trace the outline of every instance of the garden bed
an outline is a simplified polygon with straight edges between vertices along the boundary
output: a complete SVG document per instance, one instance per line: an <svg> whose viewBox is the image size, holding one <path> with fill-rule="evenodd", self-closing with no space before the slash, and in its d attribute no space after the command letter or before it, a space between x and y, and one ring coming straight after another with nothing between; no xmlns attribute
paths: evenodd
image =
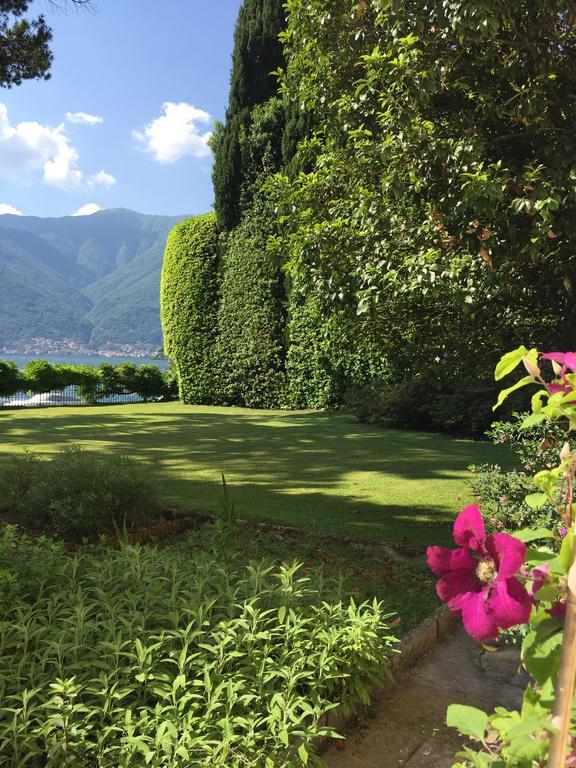
<svg viewBox="0 0 576 768"><path fill-rule="evenodd" d="M244 565L235 551L204 551L192 540L165 547L122 544L119 549L85 547L68 557L62 557L63 545L43 539L34 544L6 528L0 541L0 697L9 704L0 715L0 767L53 765L113 767L252 766L275 768L310 765L317 738L332 732L325 723L327 713L340 703L351 710L382 675L394 644L384 606L375 600L369 602L349 601L340 580L292 563L274 564L253 560Z"/></svg>

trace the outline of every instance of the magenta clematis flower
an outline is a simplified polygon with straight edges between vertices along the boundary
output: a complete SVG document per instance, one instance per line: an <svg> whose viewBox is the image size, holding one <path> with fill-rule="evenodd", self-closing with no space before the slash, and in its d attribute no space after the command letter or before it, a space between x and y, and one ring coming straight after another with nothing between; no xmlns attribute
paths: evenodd
<svg viewBox="0 0 576 768"><path fill-rule="evenodd" d="M437 595L456 613L461 615L466 631L479 642L498 639L499 630L528 622L532 601L526 589L515 576L525 562L526 550L524 543L508 534L499 533L486 537L484 523L480 510L475 504L462 509L455 522L453 530L454 539L459 549L451 550L435 546L427 548L427 564L440 578L436 586Z"/></svg>
<svg viewBox="0 0 576 768"><path fill-rule="evenodd" d="M563 378L567 371L576 372L576 352L569 352L565 353L559 352L551 352L540 355L541 359L546 360L550 360L556 362L562 366L562 370L561 374Z"/></svg>
<svg viewBox="0 0 576 768"><path fill-rule="evenodd" d="M561 365L561 371L560 373L561 383L549 383L546 385L551 395L553 395L559 392L566 394L573 391L573 387L566 381L566 375L567 371L576 372L576 352L569 352L565 353L557 352L551 352L540 355L542 360L550 360Z"/></svg>

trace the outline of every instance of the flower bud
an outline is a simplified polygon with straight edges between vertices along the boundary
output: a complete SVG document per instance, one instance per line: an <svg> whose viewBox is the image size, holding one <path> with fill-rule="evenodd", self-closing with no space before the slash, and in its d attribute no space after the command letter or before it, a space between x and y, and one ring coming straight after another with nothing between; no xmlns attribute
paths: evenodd
<svg viewBox="0 0 576 768"><path fill-rule="evenodd" d="M525 355L522 359L523 364L529 374L535 377L540 377L540 371L539 367L526 356Z"/></svg>
<svg viewBox="0 0 576 768"><path fill-rule="evenodd" d="M560 364L559 363L555 361L551 361L554 372L557 376L560 376L562 372L562 368Z"/></svg>
<svg viewBox="0 0 576 768"><path fill-rule="evenodd" d="M567 441L563 446L560 452L560 458L562 462L566 461L570 456L571 452L570 445Z"/></svg>

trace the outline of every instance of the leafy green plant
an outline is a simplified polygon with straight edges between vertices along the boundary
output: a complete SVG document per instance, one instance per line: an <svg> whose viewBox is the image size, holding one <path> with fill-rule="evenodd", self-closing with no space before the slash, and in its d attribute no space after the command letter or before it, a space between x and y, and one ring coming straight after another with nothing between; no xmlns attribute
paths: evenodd
<svg viewBox="0 0 576 768"><path fill-rule="evenodd" d="M69 446L50 458L27 452L10 456L2 464L0 470L0 485L3 490L0 508L16 512L25 524L54 528L59 531L76 535L88 535L112 524L113 520L132 522L148 518L155 513L157 506L155 486L148 470L131 458L123 456L104 456L84 451L80 446Z"/></svg>
<svg viewBox="0 0 576 768"><path fill-rule="evenodd" d="M21 390L42 393L63 389L69 386L75 387L76 394L86 403L94 404L103 398L128 393L138 394L145 401L155 398L169 399L175 397L174 387L167 373L163 373L158 366L152 365L137 366L133 363L122 363L116 366L105 364L96 367L89 365L80 365L52 364L44 360L33 360L27 363L21 373L15 364L0 360L0 396L9 396Z"/></svg>
<svg viewBox="0 0 576 768"><path fill-rule="evenodd" d="M0 593L4 598L13 597L17 595L25 599L35 599L37 595L47 587L57 582L61 567L60 562L64 554L64 544L42 536L34 540L20 534L15 526L5 526L0 537Z"/></svg>
<svg viewBox="0 0 576 768"><path fill-rule="evenodd" d="M215 348L218 372L214 397L218 403L263 408L277 407L281 401L284 382L285 341L284 336L284 294L283 277L278 264L267 248L267 237L271 230L272 211L261 196L257 196L252 209L247 212L239 226L227 236L222 256L221 299L218 315L218 337Z"/></svg>
<svg viewBox="0 0 576 768"><path fill-rule="evenodd" d="M59 580L36 594L0 599L0 764L1 768L74 766L78 768L177 768L226 766L230 768L289 768L322 764L314 754L313 737L330 732L322 718L340 702L348 706L367 699L368 686L380 676L394 644L381 603L344 604L328 583L314 574L303 574L297 562L275 569L264 561L241 567L197 552L185 545L167 549L121 545L120 549L98 553L82 551L67 559L55 555Z"/></svg>

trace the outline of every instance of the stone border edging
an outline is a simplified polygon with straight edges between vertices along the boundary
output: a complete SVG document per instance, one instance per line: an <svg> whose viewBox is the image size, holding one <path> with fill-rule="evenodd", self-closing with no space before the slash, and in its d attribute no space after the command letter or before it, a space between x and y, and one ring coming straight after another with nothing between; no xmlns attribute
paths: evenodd
<svg viewBox="0 0 576 768"><path fill-rule="evenodd" d="M385 680L369 689L370 701L372 706L385 691L397 684L404 672L413 666L455 631L460 622L459 618L454 615L447 606L441 606L431 615L425 619L405 636L396 647L397 653L393 654L390 660L390 670L393 676L393 680ZM345 713L340 706L328 713L323 723L338 732L342 732L357 720L362 711L366 709L366 705L359 705L354 712ZM324 753L334 740L328 736L321 736L316 743L316 747L319 754Z"/></svg>

